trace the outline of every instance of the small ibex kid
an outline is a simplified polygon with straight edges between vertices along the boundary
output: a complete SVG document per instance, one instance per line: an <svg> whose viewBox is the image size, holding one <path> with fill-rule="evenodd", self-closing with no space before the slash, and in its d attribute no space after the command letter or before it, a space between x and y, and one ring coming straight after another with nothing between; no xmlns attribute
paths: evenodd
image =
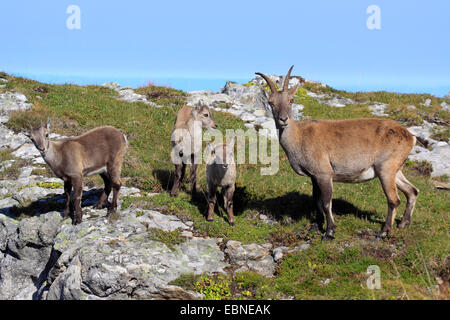
<svg viewBox="0 0 450 320"><path fill-rule="evenodd" d="M73 224L78 224L82 222L82 211L81 207L82 187L82 178L89 175L100 174L105 183L105 187L98 201L93 207L97 209L101 209L106 207L109 194L113 189L113 198L111 206L108 209L108 216L112 213L116 212L118 195L122 184L120 177L123 158L127 148L127 140L125 135L116 128L108 126L95 128L77 137L67 138L52 142L49 138L50 123L48 121L45 126L41 125L38 129L34 129L30 126L29 137L41 154L43 158L57 177L61 178L64 182L64 186L66 201L63 217L68 218L70 211L70 197L73 186L74 192L73 199L75 212L73 220Z"/></svg>
<svg viewBox="0 0 450 320"><path fill-rule="evenodd" d="M224 199L224 206L227 212L229 224L233 226L235 222L233 208L233 197L235 189L236 173L236 165L234 159L234 143L235 139L233 137L232 141L227 144L208 145L209 151L210 153L208 163L206 169L206 175L208 187L208 194L207 221L213 221L214 217L214 211L216 200L216 196L217 188L221 186Z"/></svg>

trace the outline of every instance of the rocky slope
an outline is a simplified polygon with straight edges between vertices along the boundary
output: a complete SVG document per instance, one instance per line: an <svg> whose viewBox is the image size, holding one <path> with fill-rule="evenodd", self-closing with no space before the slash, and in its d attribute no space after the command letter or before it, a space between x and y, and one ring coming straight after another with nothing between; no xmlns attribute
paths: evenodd
<svg viewBox="0 0 450 320"><path fill-rule="evenodd" d="M155 211L132 207L120 211L120 218L106 219L106 210L93 210L92 206L99 196L98 190L85 188L83 198L84 222L73 227L70 220L62 220L60 212L53 211L52 207L63 202L61 180L54 178L49 178L36 173L39 164L43 164L42 158L26 136L20 133L16 134L5 125L10 112L32 108L25 95L15 92L0 93L0 149L11 153L11 159L0 162L0 172L19 165L20 173L17 179L0 181L0 299L199 299L199 294L171 284L173 280L184 274L220 273L227 272L254 271L270 277L274 274L276 263L288 252L308 249L307 243L295 248L281 247L274 248L271 244L253 244L243 245L236 241L223 242L223 239L196 237L191 222ZM228 112L241 118L248 127L275 128L261 78L254 78L247 86L228 82L221 92L201 91L189 93L188 102L194 105L200 98L217 111ZM449 146L447 142L438 142L430 138L432 125L427 123L422 126L410 128L413 133L429 141L428 149L416 146L411 155L412 159L428 160L432 163L435 175L450 174L449 163ZM113 83L104 84L117 91L120 99L131 102L140 101L152 107L161 107L131 90ZM353 104L353 100L328 94L318 94L307 91L308 95L332 107L340 108ZM152 230L163 232L178 231L182 239L174 245L151 237ZM121 197L143 195L139 189L122 187ZM28 208L32 216L17 219L15 214L18 207ZM378 115L383 116L385 104L374 104L371 109ZM301 120L304 106L294 104L294 116ZM279 84L283 82L283 77L271 76ZM277 223L260 215L265 223ZM301 78L292 78L291 85L298 83ZM258 131L275 138L272 132ZM54 134L52 138L57 139L62 137Z"/></svg>

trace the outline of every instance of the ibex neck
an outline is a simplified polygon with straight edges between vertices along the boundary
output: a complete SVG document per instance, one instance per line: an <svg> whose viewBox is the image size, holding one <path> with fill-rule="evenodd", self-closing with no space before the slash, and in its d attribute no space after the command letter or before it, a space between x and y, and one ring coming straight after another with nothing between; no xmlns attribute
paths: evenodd
<svg viewBox="0 0 450 320"><path fill-rule="evenodd" d="M56 173L55 170L59 161L59 153L56 146L57 142L51 141L50 141L48 150L43 154L42 155L43 158L45 162L49 165L52 170Z"/></svg>
<svg viewBox="0 0 450 320"><path fill-rule="evenodd" d="M276 126L278 130L279 141L286 153L293 147L293 144L296 140L296 128L297 124L294 120L290 119L287 126L286 127L282 127L277 124Z"/></svg>

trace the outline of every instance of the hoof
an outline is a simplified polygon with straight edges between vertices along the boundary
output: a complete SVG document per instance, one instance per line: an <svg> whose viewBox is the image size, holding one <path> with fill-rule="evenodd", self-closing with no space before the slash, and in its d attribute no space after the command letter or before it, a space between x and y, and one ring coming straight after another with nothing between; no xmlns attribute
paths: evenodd
<svg viewBox="0 0 450 320"><path fill-rule="evenodd" d="M331 235L324 234L322 237L322 241L331 241L335 239L335 237L333 236L329 236Z"/></svg>
<svg viewBox="0 0 450 320"><path fill-rule="evenodd" d="M389 235L389 232L387 231L383 231L379 233L376 237L377 240L378 238L378 242L380 240L386 239Z"/></svg>
<svg viewBox="0 0 450 320"><path fill-rule="evenodd" d="M177 197L178 193L175 193L171 192L170 195L172 197Z"/></svg>
<svg viewBox="0 0 450 320"><path fill-rule="evenodd" d="M110 223L113 223L119 220L120 220L121 216L120 212L116 211L112 212L107 214L107 218Z"/></svg>
<svg viewBox="0 0 450 320"><path fill-rule="evenodd" d="M331 229L327 230L325 234L322 236L322 240L325 241L330 241L335 239L334 235L335 231L333 229L329 230Z"/></svg>
<svg viewBox="0 0 450 320"><path fill-rule="evenodd" d="M398 228L403 229L404 229L409 226L410 222L408 221L402 221L398 226Z"/></svg>
<svg viewBox="0 0 450 320"><path fill-rule="evenodd" d="M235 222L229 222L229 224L232 228L235 224Z"/></svg>

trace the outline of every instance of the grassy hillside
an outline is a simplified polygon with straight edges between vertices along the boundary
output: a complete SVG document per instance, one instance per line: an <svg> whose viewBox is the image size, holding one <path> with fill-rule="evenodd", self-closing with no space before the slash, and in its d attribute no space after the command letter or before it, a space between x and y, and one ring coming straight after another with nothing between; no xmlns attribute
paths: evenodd
<svg viewBox="0 0 450 320"><path fill-rule="evenodd" d="M309 179L297 176L290 167L286 157L280 148L280 170L275 176L260 176L260 165L239 165L235 203L236 225L232 228L226 223L223 208L213 223L206 222L202 214L206 206L206 199L193 203L184 191L176 199L169 197L168 191L171 186L173 166L170 162L170 134L177 111L184 103L187 94L181 91L151 85L135 90L165 108L154 108L141 103L120 102L115 91L99 86L49 85L30 80L3 75L10 81L0 91L15 90L24 93L35 106L32 110L13 114L7 125L17 131L50 118L54 132L62 134L78 134L96 126L112 125L127 133L131 147L125 159L123 174L126 184L151 192L160 192L158 196L125 199L124 206L138 205L193 220L197 234L237 240L246 243L272 243L276 246L294 246L310 240L311 245L307 250L287 256L278 266L276 277L269 279L253 273L246 273L236 276L209 278L188 277L179 281L197 291L206 286L222 288L215 298L285 298L289 296L299 299L423 299L448 298L447 288L450 275L449 244L449 222L450 200L448 191L436 190L429 177L419 175L412 165L405 169L405 175L421 190L411 226L406 230L394 229L395 235L381 242L369 242L380 229L387 213L386 201L378 179L361 185L335 184L333 210L336 215L337 230L335 242L321 242L320 232L308 233L307 229L315 207L311 196L312 188ZM305 115L314 118L372 117L366 101L390 102L391 117L405 123L418 123L428 117L437 117L449 121L449 114L440 110L441 99L425 95L404 95L382 92L360 93L356 94L339 91L340 95L356 99L360 104L343 108L330 108L303 94L300 89L296 101L305 105ZM221 131L230 128L245 128L241 120L232 115L217 112L212 113ZM369 290L366 286L366 270L369 265L378 265L381 270L382 290ZM205 168L201 165L197 176L206 197ZM262 212L280 223L271 226L264 223L258 218ZM432 108L423 109L418 105L427 98L432 98ZM324 88L311 85L308 89L317 92L324 90L337 91L328 87ZM402 215L406 199L400 194L402 201L398 217ZM414 103L418 108L412 111L405 107Z"/></svg>

